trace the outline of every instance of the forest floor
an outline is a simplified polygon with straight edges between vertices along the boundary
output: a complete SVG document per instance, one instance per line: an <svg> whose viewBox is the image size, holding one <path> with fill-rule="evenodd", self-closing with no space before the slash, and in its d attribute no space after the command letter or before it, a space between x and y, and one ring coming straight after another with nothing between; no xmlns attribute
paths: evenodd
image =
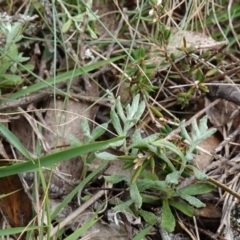
<svg viewBox="0 0 240 240"><path fill-rule="evenodd" d="M240 239L240 211L238 203L240 186L239 173L240 92L238 87L240 66L238 27L239 23L240 5L237 1L194 1L120 0L78 1L74 0L38 1L0 1L0 150L1 160L0 179L1 239L13 238L18 239L152 239L174 240L192 239Z"/></svg>

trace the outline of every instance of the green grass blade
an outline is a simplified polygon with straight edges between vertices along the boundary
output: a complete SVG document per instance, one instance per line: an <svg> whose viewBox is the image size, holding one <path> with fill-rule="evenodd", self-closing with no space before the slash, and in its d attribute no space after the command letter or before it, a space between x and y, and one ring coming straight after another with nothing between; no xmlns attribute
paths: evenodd
<svg viewBox="0 0 240 240"><path fill-rule="evenodd" d="M149 226L141 231L141 232L136 235L132 240L141 240L147 235L150 230L151 230L152 226L151 225Z"/></svg>
<svg viewBox="0 0 240 240"><path fill-rule="evenodd" d="M86 184L94 178L101 170L105 168L108 163L107 160L106 162L102 162L104 163L102 164L92 172L84 179L81 182L71 193L66 196L63 200L55 209L51 215L51 219L53 220L60 211L66 206L68 202L70 202L75 195L84 188Z"/></svg>
<svg viewBox="0 0 240 240"><path fill-rule="evenodd" d="M99 68L105 65L116 61L124 57L125 56L119 56L106 60L98 61L98 62L79 68L66 72L55 77L50 78L45 81L43 81L39 82L19 91L8 96L7 100L3 101L4 102L5 102L9 100L14 100L20 97L25 96L28 94L38 91L44 88L53 86L53 85L69 79L71 79L82 74L87 73L94 70Z"/></svg>
<svg viewBox="0 0 240 240"><path fill-rule="evenodd" d="M10 166L4 167L0 169L0 178L3 177L30 171L34 171L38 170L39 167L38 162L39 161L42 167L50 166L53 164L61 162L90 152L101 150L107 148L110 144L118 141L122 139L124 139L124 137L119 137L108 140L96 142L92 143L82 146L75 147L48 155L42 157L38 159L34 159L33 161L30 161L22 163L17 163Z"/></svg>
<svg viewBox="0 0 240 240"><path fill-rule="evenodd" d="M67 240L74 240L79 239L79 238L85 231L96 223L99 219L98 217L96 220L97 212L89 219L88 220L88 221L84 223L82 227L76 230L76 231L66 238L64 239Z"/></svg>
<svg viewBox="0 0 240 240"><path fill-rule="evenodd" d="M34 226L28 226L30 227L25 228L27 227L19 227L15 228L1 229L0 232L0 236L7 236L21 233L23 232L35 230L40 228L41 226L40 227Z"/></svg>
<svg viewBox="0 0 240 240"><path fill-rule="evenodd" d="M16 136L7 128L1 123L0 124L0 131L2 134L9 142L11 144L24 156L28 159L32 159L31 155L30 154L27 150L22 144Z"/></svg>

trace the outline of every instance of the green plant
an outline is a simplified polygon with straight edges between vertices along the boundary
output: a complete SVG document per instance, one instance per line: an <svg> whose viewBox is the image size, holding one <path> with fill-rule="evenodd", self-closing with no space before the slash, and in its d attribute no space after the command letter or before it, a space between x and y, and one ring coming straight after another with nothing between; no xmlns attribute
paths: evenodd
<svg viewBox="0 0 240 240"><path fill-rule="evenodd" d="M205 84L201 81L196 81L194 85L190 87L188 91L186 92L182 92L177 95L177 103L183 106L181 107L185 107L184 106L189 104L189 102L192 98L195 93L199 90L204 93L209 92L209 91Z"/></svg>
<svg viewBox="0 0 240 240"><path fill-rule="evenodd" d="M0 44L0 66L1 64L0 73L0 88L9 88L17 86L23 82L22 73L24 71L32 70L33 66L30 64L24 64L22 68L20 64L22 64L30 59L29 57L23 57L23 53L19 52L19 47L18 49L17 43L23 38L22 31L24 24L25 23L21 21L17 22L10 22L9 18L11 18L10 16L6 16L0 13L0 19L4 18L8 19L6 22L1 20L0 23L0 35L4 40L5 44ZM28 19L25 17L25 21Z"/></svg>
<svg viewBox="0 0 240 240"><path fill-rule="evenodd" d="M75 3L70 4L64 1L60 0L56 1L58 2L62 9L62 13L58 15L62 18L62 19L64 23L61 29L63 33L65 33L69 31L72 25L81 33L83 29L80 28L83 22L87 20L86 30L93 39L94 39L98 38L94 30L94 25L91 23L94 21L98 18L96 13L92 13L92 12L88 10L91 9L92 5L92 1L81 1L81 3L80 4L77 0ZM72 12L69 12L69 9L72 9Z"/></svg>
<svg viewBox="0 0 240 240"><path fill-rule="evenodd" d="M158 222L158 217L153 213L142 209L143 203L158 202L162 204L162 217L161 224L164 229L169 232L173 231L175 227L175 220L171 208L176 209L191 217L195 214L192 207L200 208L206 206L194 196L214 190L215 185L206 182L207 176L201 172L192 165L194 158L192 154L200 142L214 133L217 129L212 129L208 130L207 123L207 117L203 117L198 127L196 120L193 120L191 133L189 134L184 126L184 122L181 123L181 134L184 139L188 141L189 145L184 144L183 140L168 141L160 138L160 133L153 134L143 139L139 128L130 137L128 147L125 139L117 143L118 146L123 145L125 155L120 157L104 152L96 154L98 158L109 160L122 160L126 162L123 168L132 168L133 173L130 179L125 176L116 175L105 177L106 181L116 184L123 181L129 186L131 199L115 207L114 211L128 211L129 213L142 216L149 224L154 224ZM121 136L128 134L128 130L138 121L143 113L145 106L143 101L139 103L139 94L133 98L133 103L126 106L126 116L118 98L116 104L111 110L111 117L112 123L117 133ZM199 181L186 187L180 187L180 180L190 176L195 176ZM136 109L139 110L136 117ZM144 192L153 193L148 195Z"/></svg>
<svg viewBox="0 0 240 240"><path fill-rule="evenodd" d="M178 49L171 41L178 30L201 31L205 33L211 32L216 39L229 41L229 46L239 44L237 30L240 4L222 0L218 4L201 1L197 5L192 1L183 2L154 0L146 1L131 1L129 9L122 8L125 4L129 6L129 1L103 1L112 4L116 4L116 8L103 12L94 10L94 0L58 0L54 2L31 1L21 7L17 13L37 14L38 18L33 24L25 25L25 21L15 21L19 14L13 16L9 21L0 21L0 90L7 94L1 97L1 103L8 103L46 89L56 98L56 94L67 97L71 96L70 88L73 78L83 75L86 78L97 80L102 79L102 67L108 64L119 68L119 59L125 66L121 80L129 83L128 90L131 95L132 103L122 108L121 98L115 99L115 104L111 109L111 123L119 137L96 143L95 139L104 133L107 123L91 131L86 120L81 122L85 138L81 142L71 136L72 147L66 150L44 156L40 150L36 155L40 157L34 159L21 143L4 125L0 123L0 132L7 141L29 161L1 167L0 177L31 171L39 172L38 184L42 183L45 195L49 190L42 174L42 167L51 166L72 157L81 156L84 163L84 169L81 181L69 195L65 197L52 214L49 209L50 200L47 196L44 202L42 219L47 215L48 223L43 225L43 221L38 223L38 227L16 228L0 231L1 236L27 231L32 232L27 239L32 239L33 229L40 228L39 238L50 238L51 223L60 211L102 171L108 162L106 161L91 173L86 173L96 153L99 158L110 161L119 160L124 161L124 169L130 169L133 174L130 178L118 175L106 177L107 181L114 183L122 181L129 187L131 199L113 207L116 212L126 211L136 217L141 216L149 225L132 239L137 240L141 239L151 230L151 225L161 222L162 227L169 232L173 231L175 224L175 210L180 211L190 217L194 215L193 207L201 207L205 205L197 199L197 195L210 191L215 187L208 182L215 182L192 166L194 150L200 141L211 134L214 130L208 131L206 124L207 119L203 118L199 125L193 121L191 133L181 124L181 137L168 141L162 138L172 131L172 125L165 125L156 133L145 137L138 127L150 97L155 97L154 91L159 90L156 99L162 107L148 106L156 117L165 118L160 112L164 108L170 112L168 102L187 105L191 99L207 91L205 83L208 77L217 76L221 71L222 77L227 77L223 70L229 68L231 64L222 64L222 60L226 53L211 54L217 49L209 50L200 54L196 53L193 47L187 48L186 39ZM98 220L97 213L86 223L66 239L77 239L90 226ZM111 83L103 73L104 80L110 93L116 88L116 71L112 71ZM0 8L9 13L16 13L16 7L9 1L3 1ZM104 20L104 16L113 14L118 20L113 31ZM124 153L121 157L102 152L110 146L120 148ZM161 218L158 213L146 210L145 205L153 203L161 208ZM181 182L194 175L198 180L193 184L182 188ZM94 55L90 62L83 58L84 50L89 48ZM101 25L105 30L105 34L97 36L95 23ZM65 230L62 226L53 238L61 237ZM225 186L218 186L239 198ZM179 88L181 92L169 89L169 85ZM21 88L27 79L28 88ZM98 81L103 91L107 87ZM38 47L40 51L36 54L33 46ZM30 59L35 68L26 63ZM68 84L67 89L57 87ZM121 52L125 53L118 57L113 57ZM33 31L26 34L29 26ZM154 77L157 72L157 84ZM194 53L197 58L191 58ZM42 67L44 71L37 71ZM127 55L127 61L123 60ZM192 32L194 38L196 33Z"/></svg>
<svg viewBox="0 0 240 240"><path fill-rule="evenodd" d="M156 70L156 65L154 64L146 64L146 62L150 57L146 52L145 48L140 48L136 50L132 50L132 52L133 62L129 64L128 68L127 66L125 77L126 75L129 77L126 77L122 80L130 84L129 88L126 89L131 93L132 97L133 96L140 92L146 96L149 97L149 93L153 92L154 91L159 88L157 86L153 86L150 80L153 76L155 68Z"/></svg>
<svg viewBox="0 0 240 240"><path fill-rule="evenodd" d="M11 131L6 128L1 122L0 125L0 132L23 156L25 156L28 161L20 163L14 163L10 166L2 167L1 170L0 177L3 177L21 173L26 172L34 171L38 171L39 166L38 163L39 163L41 167L48 166L55 164L80 155L83 155L90 152L99 151L107 148L110 144L115 142L119 142L123 138L115 138L105 141L93 142L88 144L72 147L63 151L54 153L34 159L32 158L30 154L27 150Z"/></svg>
<svg viewBox="0 0 240 240"><path fill-rule="evenodd" d="M92 132L90 132L90 127L87 120L84 117L81 122L81 126L83 130L84 139L81 141L75 137L73 135L69 136L70 141L72 146L83 146L92 143L101 136L103 135L106 130L108 126L108 124L106 123L99 125L95 128L94 128ZM82 179L85 179L87 172L88 168L95 158L95 152L89 152L91 153L81 154L79 155L81 158L83 162L83 168Z"/></svg>

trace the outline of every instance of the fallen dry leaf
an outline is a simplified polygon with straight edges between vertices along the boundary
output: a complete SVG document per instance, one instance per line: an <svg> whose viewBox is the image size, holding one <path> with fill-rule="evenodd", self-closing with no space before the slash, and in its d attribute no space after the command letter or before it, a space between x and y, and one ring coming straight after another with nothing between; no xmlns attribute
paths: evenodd
<svg viewBox="0 0 240 240"><path fill-rule="evenodd" d="M6 177L0 178L0 187L1 185L0 192L1 197L0 200L0 207L4 217L6 218L11 227L16 227L27 226L31 220L32 218L32 200L31 200L29 195L25 192L21 179L18 174Z"/></svg>
<svg viewBox="0 0 240 240"><path fill-rule="evenodd" d="M210 203L206 203L206 206L204 208L196 209L195 210L195 211L199 217L212 218L218 218L220 219L222 215L222 211L221 207L215 204Z"/></svg>
<svg viewBox="0 0 240 240"><path fill-rule="evenodd" d="M198 168L199 170L203 170L210 165L213 159L213 157L203 152L199 151L200 152L196 155L195 156L195 164ZM216 135L213 135L208 138L202 141L198 146L207 151L211 153L212 153L217 146L218 146L221 141L220 140Z"/></svg>

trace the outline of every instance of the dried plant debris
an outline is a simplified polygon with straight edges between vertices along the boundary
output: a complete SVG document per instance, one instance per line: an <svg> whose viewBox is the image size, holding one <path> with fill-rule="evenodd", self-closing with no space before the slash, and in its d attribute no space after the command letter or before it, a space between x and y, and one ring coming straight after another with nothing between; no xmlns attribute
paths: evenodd
<svg viewBox="0 0 240 240"><path fill-rule="evenodd" d="M217 50L223 47L227 46L228 42L225 41L221 42L216 41L212 38L201 33L189 31L179 30L173 29L169 30L169 39L165 39L169 42L168 43L165 48L161 48L157 45L153 45L149 53L152 57L147 62L147 64L155 64L160 67L158 67L158 71L161 71L166 68L166 59L163 55L167 56L171 56L171 54L174 54L175 61L179 61L186 56L185 51L190 48L192 52L197 52L205 50Z"/></svg>
<svg viewBox="0 0 240 240"><path fill-rule="evenodd" d="M238 86L230 85L221 85L221 83L219 82L213 82L214 85L209 85L208 87L209 91L209 95L212 97L217 98L221 98L234 103L240 106L240 90L236 87Z"/></svg>
<svg viewBox="0 0 240 240"><path fill-rule="evenodd" d="M33 202L30 195L25 190L25 186L22 181L22 177L16 174L17 175L7 176L9 177L0 178L0 186L1 184L0 192L1 196L0 201L0 208L4 217L6 218L11 227L16 227L27 226L30 222L32 219L32 212Z"/></svg>
<svg viewBox="0 0 240 240"><path fill-rule="evenodd" d="M190 31L182 30L173 30L172 39L170 42L172 43L171 45L176 48L178 47L182 47L184 37L186 41L186 48L193 47L198 50L208 50L219 49L223 46L229 44L226 41L218 42L211 37L206 35L202 33Z"/></svg>
<svg viewBox="0 0 240 240"><path fill-rule="evenodd" d="M99 16L99 20L100 20L102 24L101 24L98 22L96 27L99 34L99 36L103 37L105 35L107 38L108 36L108 35L107 31L111 32L112 34L116 31L118 23L118 21L115 14L116 7L114 3L113 5L113 2L105 2L104 0L101 0L97 1L93 1L93 4L92 9L97 12ZM102 26L103 23L105 27Z"/></svg>
<svg viewBox="0 0 240 240"><path fill-rule="evenodd" d="M79 101L70 100L70 98L66 103L63 98L56 100L51 100L49 107L50 108L47 112L45 117L45 121L46 125L50 131L45 128L43 135L50 147L54 151L63 149L71 144L70 143L69 136L72 135L78 139L83 141L83 130L80 124L83 118L90 119L94 120L98 107L97 105L90 107L89 108L90 104ZM67 159L63 162L58 165L55 170L51 181L52 185L52 192L59 193L61 195L63 191L66 194L70 192L74 187L74 184L80 180L82 175L83 165L82 161L80 157L77 157L73 159ZM85 95L98 96L98 86L93 83L87 88ZM50 172L46 172L45 177L49 176Z"/></svg>
<svg viewBox="0 0 240 240"><path fill-rule="evenodd" d="M77 8L74 4L58 0L55 5L50 1L20 3L15 0L13 6L0 0L0 8L7 12L0 13L0 49L2 53L0 60L0 68L1 98L0 111L18 111L18 120L8 117L0 122L9 121L8 127L32 156L44 156L56 152L77 146L85 147L89 143L105 139L111 140L114 134L122 137L118 142L111 144L111 149L103 149L63 161L49 169L43 168L42 180L46 180L47 190L43 193L45 183L37 182L40 187L39 195L50 194L44 199L49 200L54 217L54 227L48 224L50 237L56 237L65 228L75 233L90 220L94 221L93 226L80 236L83 238L94 237L101 239L133 239L141 230L153 226L150 234L143 239L181 240L186 239L220 239L221 234L236 240L240 234L237 203L231 214L231 225L229 206L236 204L231 194L218 192L208 181L211 177L231 187L232 191L238 192L239 152L238 141L240 118L238 107L240 103L240 94L235 86L224 86L218 81L238 79L239 59L235 56L225 58L227 41L218 42L211 37L199 32L184 30L186 26L180 26L179 21L185 20L179 11L187 4L170 3L170 9L165 8L169 3L162 1L80 1ZM30 215L33 204L24 187L22 175L31 185L37 174L31 172L0 179L2 194L11 194L0 200L2 212L12 226L25 226L31 219ZM19 160L28 158L17 151L6 151L4 140L1 144L1 155L6 159L11 159L13 154ZM105 74L108 66L98 65L100 57L110 63L114 55L122 59L111 65L115 67L110 75ZM220 132L209 138L216 131L209 127L207 118L199 119L206 111L211 122ZM97 114L102 133L92 130ZM79 78L70 76L77 67L83 70ZM32 92L27 90L41 84L42 88ZM208 155L197 155L200 146ZM95 72L85 70L93 63ZM152 209L156 207L161 210L157 215ZM111 95L111 103L105 98L107 94ZM214 105L212 101L217 98L219 103ZM191 221L197 213L197 222ZM215 160L212 152L219 154ZM8 11L1 4L9 6ZM49 83L47 90L43 83ZM105 97L97 103L101 95ZM206 108L202 105L206 98ZM108 182L115 185L102 185ZM166 16L170 18L164 24ZM173 24L178 28L169 28ZM115 93L121 97L115 99ZM98 103L102 103L100 112ZM148 16L151 11L155 16ZM56 207L64 205L61 210ZM220 201L221 194L225 199ZM64 80L58 80L65 75ZM12 101L7 101L9 95ZM21 206L21 201L27 202Z"/></svg>
<svg viewBox="0 0 240 240"><path fill-rule="evenodd" d="M223 100L220 100L220 102L214 106L212 108L208 109L207 113L211 122L214 126L219 128L220 132L222 132L222 130L221 130L224 125L227 125L228 134L229 134L234 130L232 129L238 128L239 124L239 117L238 119L239 113L238 106L235 104L231 102ZM205 101L205 106L207 106L213 101L208 98L206 98Z"/></svg>
<svg viewBox="0 0 240 240"><path fill-rule="evenodd" d="M234 208L232 209L230 217L230 226L232 231L233 239L236 240L240 240L240 204L236 204Z"/></svg>
<svg viewBox="0 0 240 240"><path fill-rule="evenodd" d="M225 146L231 141L238 141L238 134L240 130L239 128L240 124L239 118L240 114L239 112L240 100L240 93L237 88L237 86L227 85L222 85L218 81L218 86L216 82L208 87L210 91L207 95L206 101L206 105L217 98L220 98L221 100L219 103L207 111L210 120L213 125L218 128L220 132L225 134L223 142L215 149L215 153L220 152L223 148ZM224 131L224 127L226 127L225 129Z"/></svg>

